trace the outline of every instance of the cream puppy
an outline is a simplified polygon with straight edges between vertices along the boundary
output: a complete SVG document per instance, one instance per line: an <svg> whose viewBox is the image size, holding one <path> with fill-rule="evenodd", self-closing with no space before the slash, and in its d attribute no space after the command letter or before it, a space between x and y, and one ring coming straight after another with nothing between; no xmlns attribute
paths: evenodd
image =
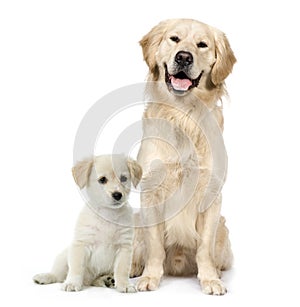
<svg viewBox="0 0 300 307"><path fill-rule="evenodd" d="M127 201L132 182L136 187L142 175L142 169L135 161L128 159L123 155L104 155L77 163L72 170L75 181L85 195L87 203L79 215L72 244L57 257L50 273L37 274L32 279L39 284L48 284L63 281L62 290L69 291L79 291L84 286L115 286L119 292L136 292L135 286L129 283L129 275L132 258L132 244L134 232L133 212Z"/></svg>

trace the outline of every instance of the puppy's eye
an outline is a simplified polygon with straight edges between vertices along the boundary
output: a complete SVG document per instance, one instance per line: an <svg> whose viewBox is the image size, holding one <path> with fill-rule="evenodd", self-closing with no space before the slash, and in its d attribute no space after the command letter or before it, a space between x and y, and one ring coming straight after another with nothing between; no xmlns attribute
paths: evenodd
<svg viewBox="0 0 300 307"><path fill-rule="evenodd" d="M180 40L178 36L171 36L170 39L171 40L174 42L178 43Z"/></svg>
<svg viewBox="0 0 300 307"><path fill-rule="evenodd" d="M122 182L126 182L127 181L127 177L125 175L121 175L120 180Z"/></svg>
<svg viewBox="0 0 300 307"><path fill-rule="evenodd" d="M197 46L199 48L206 48L209 46L204 42L202 41L198 43Z"/></svg>
<svg viewBox="0 0 300 307"><path fill-rule="evenodd" d="M98 181L100 184L106 184L108 180L107 178L103 176L104 177L99 178Z"/></svg>

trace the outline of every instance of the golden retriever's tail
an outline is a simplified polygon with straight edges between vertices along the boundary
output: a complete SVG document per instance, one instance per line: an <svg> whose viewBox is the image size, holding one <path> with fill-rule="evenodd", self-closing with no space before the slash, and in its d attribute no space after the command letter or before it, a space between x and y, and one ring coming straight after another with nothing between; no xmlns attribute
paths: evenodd
<svg viewBox="0 0 300 307"><path fill-rule="evenodd" d="M193 275L197 273L197 268L195 260L195 250L178 245L172 245L167 249L166 254L166 259L164 267L165 272L167 275L180 276L186 276Z"/></svg>

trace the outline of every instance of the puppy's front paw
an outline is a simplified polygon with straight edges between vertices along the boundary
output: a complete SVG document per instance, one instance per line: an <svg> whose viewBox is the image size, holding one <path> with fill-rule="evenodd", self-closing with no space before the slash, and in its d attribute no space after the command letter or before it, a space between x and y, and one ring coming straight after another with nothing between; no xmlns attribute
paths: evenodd
<svg viewBox="0 0 300 307"><path fill-rule="evenodd" d="M222 281L218 279L214 280L208 280L201 282L201 285L203 293L213 295L224 295L227 291Z"/></svg>
<svg viewBox="0 0 300 307"><path fill-rule="evenodd" d="M78 282L67 282L67 281L63 283L61 287L61 290L69 292L79 291L82 290L82 284Z"/></svg>
<svg viewBox="0 0 300 307"><path fill-rule="evenodd" d="M116 287L117 291L124 293L133 293L137 292L136 287L132 284L127 284L125 285L117 285Z"/></svg>

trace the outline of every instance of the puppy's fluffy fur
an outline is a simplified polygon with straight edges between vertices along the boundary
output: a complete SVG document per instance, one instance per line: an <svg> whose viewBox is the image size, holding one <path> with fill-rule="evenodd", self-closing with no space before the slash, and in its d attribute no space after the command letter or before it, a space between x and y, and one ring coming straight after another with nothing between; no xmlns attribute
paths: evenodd
<svg viewBox="0 0 300 307"><path fill-rule="evenodd" d="M142 175L141 167L134 161L126 159L124 155L106 155L77 163L73 169L73 175L76 182L81 189L85 188L86 195L89 199L89 205L85 206L80 214L77 222L73 241L70 247L57 257L50 273L38 274L33 278L36 283L43 284L58 282L63 282L62 289L66 291L80 291L84 285L107 286L115 286L119 292L135 292L135 287L129 283L129 275L132 257L133 223L133 212L127 201L128 195L130 190L131 182L136 186Z"/></svg>
<svg viewBox="0 0 300 307"><path fill-rule="evenodd" d="M207 185L212 173L213 165L211 147L205 135L198 126L208 109L219 126L219 130L223 130L223 114L219 101L225 93L224 81L231 71L236 60L225 35L220 30L194 20L184 19L175 19L161 22L142 38L141 42L144 58L149 68L147 93L150 101L144 113L144 136L138 156L138 161L143 169L143 178L141 184L141 206L145 213L142 216L143 223L149 225L149 217L147 209L152 208L151 226L140 229L136 233L132 275L142 275L137 284L139 291L153 290L158 287L163 273L176 275L197 274L204 293L220 295L227 291L220 277L220 271L230 268L232 260L232 254L224 217L220 216L221 194L217 191L213 203L207 207L202 207ZM169 216L168 208L179 208L176 215ZM157 218L155 225L153 216ZM152 210L156 205L158 210ZM183 204L183 199L188 200ZM160 159L161 164L156 163Z"/></svg>

